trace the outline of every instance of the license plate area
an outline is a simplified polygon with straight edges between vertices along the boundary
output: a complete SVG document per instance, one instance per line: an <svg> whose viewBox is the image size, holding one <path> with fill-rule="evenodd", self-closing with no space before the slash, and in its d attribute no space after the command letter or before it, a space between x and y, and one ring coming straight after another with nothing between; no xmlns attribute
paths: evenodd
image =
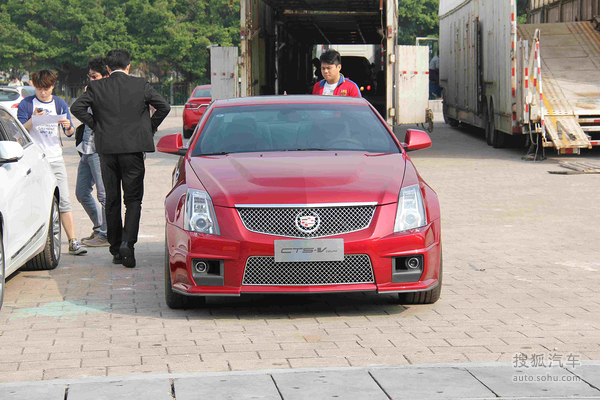
<svg viewBox="0 0 600 400"><path fill-rule="evenodd" d="M288 262L311 261L344 261L344 239L309 239L307 240L274 240L275 253L274 254L275 262Z"/></svg>

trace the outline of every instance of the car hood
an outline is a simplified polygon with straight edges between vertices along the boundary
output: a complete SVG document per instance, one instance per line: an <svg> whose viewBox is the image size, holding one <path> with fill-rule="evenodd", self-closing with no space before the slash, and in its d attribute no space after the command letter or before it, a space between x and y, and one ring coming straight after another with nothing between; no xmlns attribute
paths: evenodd
<svg viewBox="0 0 600 400"><path fill-rule="evenodd" d="M379 204L386 204L397 202L405 170L406 160L404 154L378 154L349 151L329 152L241 153L218 156L191 157L190 163L193 170L211 197L214 205L228 207L251 204L302 204L371 202Z"/></svg>

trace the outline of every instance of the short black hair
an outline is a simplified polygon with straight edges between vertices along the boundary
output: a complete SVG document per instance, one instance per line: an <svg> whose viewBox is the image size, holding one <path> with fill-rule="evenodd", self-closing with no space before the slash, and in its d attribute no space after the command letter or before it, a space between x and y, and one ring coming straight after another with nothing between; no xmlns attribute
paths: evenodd
<svg viewBox="0 0 600 400"><path fill-rule="evenodd" d="M89 71L90 70L100 73L103 77L105 77L109 75L104 58L103 58L99 56L98 57L94 57L89 59L87 63L87 67Z"/></svg>
<svg viewBox="0 0 600 400"><path fill-rule="evenodd" d="M106 65L112 70L124 70L131 62L131 57L130 53L126 50L122 49L113 49L108 52L106 56Z"/></svg>
<svg viewBox="0 0 600 400"><path fill-rule="evenodd" d="M328 49L323 53L321 54L320 59L321 63L332 64L337 65L341 64L341 56L339 52L333 49Z"/></svg>

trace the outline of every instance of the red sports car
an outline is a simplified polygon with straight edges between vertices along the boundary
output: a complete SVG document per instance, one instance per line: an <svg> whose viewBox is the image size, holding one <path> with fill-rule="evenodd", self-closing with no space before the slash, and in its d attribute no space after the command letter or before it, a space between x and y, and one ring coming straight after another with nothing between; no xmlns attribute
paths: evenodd
<svg viewBox="0 0 600 400"><path fill-rule="evenodd" d="M437 195L419 176L406 152L429 147L432 141L424 131L408 130L404 143L400 143L375 109L363 98L306 95L249 97L215 101L207 110L189 147L184 149L181 134L164 136L158 143L158 151L182 155L172 175L173 185L165 200L166 222L165 287L167 305L172 308L186 308L210 296L237 296L247 293L311 293L361 291L399 294L401 303L433 303L439 299L442 282L440 211Z"/></svg>
<svg viewBox="0 0 600 400"><path fill-rule="evenodd" d="M192 94L185 104L183 112L183 132L184 138L190 138L195 128L209 105L211 101L211 85L199 85L201 86L196 86Z"/></svg>

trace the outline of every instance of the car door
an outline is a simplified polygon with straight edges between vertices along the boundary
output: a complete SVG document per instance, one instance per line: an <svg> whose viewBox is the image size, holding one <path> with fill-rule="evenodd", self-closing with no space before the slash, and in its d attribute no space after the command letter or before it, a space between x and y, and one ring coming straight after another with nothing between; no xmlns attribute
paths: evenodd
<svg viewBox="0 0 600 400"><path fill-rule="evenodd" d="M36 162L38 148L34 144L31 139L19 130L14 130L15 126L19 128L12 116L4 110L0 108L0 140L19 142L24 148L24 157L17 161L0 166L0 200L4 223L4 243L5 263L7 267L11 264L11 260L26 250L26 245L40 227L39 223L40 217L32 212L32 203L39 195L35 189L40 183L33 174L33 167Z"/></svg>

